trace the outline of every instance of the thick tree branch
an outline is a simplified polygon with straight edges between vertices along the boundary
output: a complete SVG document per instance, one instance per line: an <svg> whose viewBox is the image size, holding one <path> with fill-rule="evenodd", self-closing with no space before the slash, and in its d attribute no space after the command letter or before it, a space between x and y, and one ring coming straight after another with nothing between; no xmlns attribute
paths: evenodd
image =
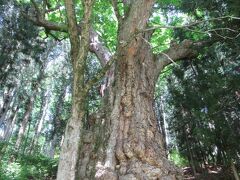
<svg viewBox="0 0 240 180"><path fill-rule="evenodd" d="M22 14L26 19L30 21L35 25L40 27L44 27L45 29L50 30L62 32L68 32L68 28L66 24L62 24L49 21L45 20L46 19L38 18L39 19L30 16L23 12L22 13Z"/></svg>
<svg viewBox="0 0 240 180"><path fill-rule="evenodd" d="M92 28L90 31L90 47L89 47L91 52L95 54L99 60L103 68L111 58L112 55L111 54L107 47L105 46L104 45L99 38L99 36L97 32L95 32Z"/></svg>
<svg viewBox="0 0 240 180"><path fill-rule="evenodd" d="M23 9L21 12L21 13L24 17L30 21L35 25L38 26L43 27L48 30L58 31L63 32L67 32L68 30L66 25L62 23L58 23L45 20L45 17L44 17L46 10L45 4L44 2L43 9L43 10L40 9L38 5L35 1L36 0L31 0L31 2L35 10L35 16L27 14Z"/></svg>
<svg viewBox="0 0 240 180"><path fill-rule="evenodd" d="M123 22L122 27L120 30L119 37L120 43L125 43L139 31L139 29L145 29L148 21L149 17L151 14L152 7L154 3L154 0L143 0L133 1L131 0L130 2L128 15L124 18Z"/></svg>
<svg viewBox="0 0 240 180"><path fill-rule="evenodd" d="M102 67L106 65L109 60L110 60L112 55L111 54L109 50L104 44L99 37L98 33L91 28L90 31L90 44L89 48L92 53L96 54L96 55L100 62L102 66ZM44 27L46 30L51 31L55 31L64 32L68 33L68 27L66 24L62 24L49 21L45 20L42 16L38 15L37 16L38 18L30 16L27 14L23 12L22 11L22 15L27 19L33 23L35 25L40 27ZM79 34L81 34L82 29L81 26L83 25L77 25L78 33Z"/></svg>
<svg viewBox="0 0 240 180"><path fill-rule="evenodd" d="M68 23L68 31L70 39L71 45L72 46L71 48L72 50L76 50L78 51L80 42L78 29L77 25L77 21L75 11L74 4L73 0L65 0L65 5L67 17ZM78 52L75 52L72 51L74 57L77 57Z"/></svg>
<svg viewBox="0 0 240 180"><path fill-rule="evenodd" d="M177 60L186 59L186 58L190 59L195 57L199 54L198 53L197 49L205 46L206 44L212 42L210 41L204 41L194 42L190 40L184 40L183 42L179 44L175 44L175 45L171 47L167 50L157 55L156 56L156 69L157 75L168 65L177 61Z"/></svg>
<svg viewBox="0 0 240 180"><path fill-rule="evenodd" d="M111 56L111 54L109 50L105 45L104 47L104 43L102 43L96 31L94 31L91 27L90 32L90 51L93 53L95 53L99 60L102 66L103 66L110 60ZM38 19L31 17L24 13L22 13L24 16L25 17L35 25L38 26L43 27L48 30L63 32L68 32L68 28L66 24L59 24L45 20L46 19ZM81 31L81 28L78 24L78 32L80 35Z"/></svg>

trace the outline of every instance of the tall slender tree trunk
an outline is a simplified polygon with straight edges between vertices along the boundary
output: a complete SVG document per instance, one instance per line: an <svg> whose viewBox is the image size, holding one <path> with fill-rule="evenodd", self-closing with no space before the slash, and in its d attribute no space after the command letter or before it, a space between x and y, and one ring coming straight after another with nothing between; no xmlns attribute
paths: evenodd
<svg viewBox="0 0 240 180"><path fill-rule="evenodd" d="M83 123L85 115L85 107L87 91L85 87L85 78L86 62L89 46L90 25L90 21L92 10L94 0L85 0L81 2L84 7L83 24L81 34L78 33L77 23L73 0L65 0L65 4L68 23L69 33L71 45L71 57L73 69L73 80L72 113L71 117L68 122L65 132L64 141L62 146L58 168L57 179L60 180L64 180L68 179L70 180L74 180L79 178L79 170L78 166L80 157L79 154L82 147L82 135ZM81 36L81 39L78 37Z"/></svg>
<svg viewBox="0 0 240 180"><path fill-rule="evenodd" d="M42 101L40 111L36 125L36 126L32 142L31 141L30 149L29 153L31 154L35 149L39 139L40 135L45 119L48 107L49 103L48 105L49 101L48 103L50 96L49 98L49 94L48 91L45 95L45 92L42 92Z"/></svg>
<svg viewBox="0 0 240 180"><path fill-rule="evenodd" d="M165 121L166 121L165 119L164 106L163 102L162 97L161 98L160 96L158 101L160 102L155 102L156 106L156 110L155 108L159 128L161 135L162 133L163 139L164 149L167 150L167 141L166 137L167 139L166 130L166 125Z"/></svg>
<svg viewBox="0 0 240 180"><path fill-rule="evenodd" d="M191 150L189 141L186 130L185 133L185 138L187 145L188 156L188 160L193 172L193 174L196 178L196 173L197 175L196 170L195 162L194 162L192 150Z"/></svg>
<svg viewBox="0 0 240 180"><path fill-rule="evenodd" d="M10 108L12 101L13 101L16 90L16 88L10 88L4 97L3 102L3 104L0 110L0 125L6 121L7 114Z"/></svg>
<svg viewBox="0 0 240 180"><path fill-rule="evenodd" d="M3 156L4 156L5 152L7 149L8 144L11 136L12 134L13 128L15 124L17 116L17 113L19 109L19 106L17 106L12 112L10 116L7 121L6 126L6 130L5 128L3 139L6 143L7 144L4 144L0 150L0 163Z"/></svg>
<svg viewBox="0 0 240 180"><path fill-rule="evenodd" d="M53 159L55 154L55 150L57 146L58 142L58 139L57 134L54 134L53 138L50 140L47 146L49 147L47 147L47 151L48 157L49 157Z"/></svg>
<svg viewBox="0 0 240 180"><path fill-rule="evenodd" d="M18 109L19 111L19 106L18 106L16 107L14 108L16 109L13 109L10 116L7 121L6 126L6 128L4 132L4 140L7 141L10 139L11 135L13 129L12 129L14 126L16 121L17 115Z"/></svg>
<svg viewBox="0 0 240 180"><path fill-rule="evenodd" d="M18 150L19 149L23 139L29 122L32 110L34 101L34 96L31 96L28 100L26 106L26 110L24 114L22 122L21 122L18 134L17 140L15 144L15 148Z"/></svg>
<svg viewBox="0 0 240 180"><path fill-rule="evenodd" d="M63 83L58 96L57 99L55 106L55 110L54 115L52 121L53 129L50 138L48 138L47 143L49 147L46 149L48 149L48 153L47 153L49 157L53 158L54 156L56 147L59 146L60 142L59 142L62 135L63 134L61 130L62 128L62 121L63 121L61 117L62 114L61 113L63 109L65 95L67 87L65 83L67 82Z"/></svg>

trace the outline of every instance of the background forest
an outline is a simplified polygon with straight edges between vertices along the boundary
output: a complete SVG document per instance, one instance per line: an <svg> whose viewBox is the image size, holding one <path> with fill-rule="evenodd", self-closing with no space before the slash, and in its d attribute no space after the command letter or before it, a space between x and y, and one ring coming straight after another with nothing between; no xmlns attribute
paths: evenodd
<svg viewBox="0 0 240 180"><path fill-rule="evenodd" d="M155 53L162 52L169 47L186 39L207 41L210 37L216 40L197 50L201 53L197 57L171 63L160 75L155 91L154 108L158 122L158 130L163 134L164 142L168 157L173 163L182 168L186 178L193 177L200 179L234 179L239 180L240 166L240 28L240 0L160 0L156 6L149 23L154 26L165 26L165 28L156 28L149 44ZM73 70L70 58L70 45L69 41L64 33L48 31L34 25L26 19L22 12L31 12L32 4L26 2L10 0L0 0L0 179L4 180L21 179L55 179L61 147L67 122L71 115ZM94 27L104 41L105 45L114 53L116 46L116 20L113 16L113 9L105 8L109 2L95 0L94 12L98 17L94 23ZM103 78L91 88L87 96L87 100L85 106L86 118L85 126L89 125L88 119L103 106L104 87L105 79ZM95 55L89 53L87 60L86 82L94 76L101 66ZM62 2L49 0L59 11L58 16L49 15L48 19L55 20L63 18ZM217 16L223 18L210 20Z"/></svg>

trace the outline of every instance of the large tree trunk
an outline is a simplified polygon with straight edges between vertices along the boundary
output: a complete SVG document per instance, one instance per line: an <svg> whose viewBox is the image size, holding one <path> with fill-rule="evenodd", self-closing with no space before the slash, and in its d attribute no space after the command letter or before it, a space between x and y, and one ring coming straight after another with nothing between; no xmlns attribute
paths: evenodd
<svg viewBox="0 0 240 180"><path fill-rule="evenodd" d="M81 179L102 179L106 180L123 179L177 179L179 176L179 170L174 167L167 159L162 136L158 131L157 122L153 108L154 102L154 97L155 84L159 73L155 70L156 62L147 41L149 37L145 36L145 40L139 37L134 43L129 45L130 48L119 48L118 51L117 63L115 69L114 79L108 88L108 93L105 93L105 103L103 112L99 113L95 116L90 116L88 120L88 127L81 126L81 147L78 156L79 160L78 165L78 173L77 177Z"/></svg>
<svg viewBox="0 0 240 180"><path fill-rule="evenodd" d="M97 120L94 125L90 127L88 131L82 133L83 143L79 156L80 161L79 166L81 179L93 179L93 173L96 179L112 180L117 179L129 180L136 179L176 179L180 172L167 160L162 137L157 128L157 122L153 107L155 84L158 78L160 70L164 67L163 64L158 65L148 42L151 36L151 33L140 33L136 35L136 31L145 27L150 14L150 10L153 4L153 1L138 0L133 2L128 16L120 25L118 39L119 42L116 54L117 61L114 68L114 80L110 82L108 97L108 106L103 106L111 109L111 114L100 122ZM105 129L104 132L99 130L98 125ZM100 140L101 146L98 145ZM96 172L93 171L96 167Z"/></svg>
<svg viewBox="0 0 240 180"><path fill-rule="evenodd" d="M176 179L177 171L167 160L164 148L162 136L157 129L157 123L153 107L154 92L156 79L155 64L154 58L149 46L143 39L139 38L127 48L119 49L120 53L116 69L117 73L115 76L115 99L111 117L112 130L106 154L105 164L97 167L96 178L103 179L115 178L126 179L162 179L166 178L171 179Z"/></svg>

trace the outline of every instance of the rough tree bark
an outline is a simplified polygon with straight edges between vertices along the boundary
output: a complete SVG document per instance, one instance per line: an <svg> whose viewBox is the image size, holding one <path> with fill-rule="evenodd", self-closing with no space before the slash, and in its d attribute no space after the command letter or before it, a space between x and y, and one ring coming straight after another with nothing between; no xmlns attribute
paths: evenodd
<svg viewBox="0 0 240 180"><path fill-rule="evenodd" d="M74 8L73 0L65 0L65 4L68 21L68 25L53 23L46 20L41 15L36 18L28 17L32 22L49 30L68 32L70 36L74 79L73 86L73 94L72 117L68 123L65 134L65 138L60 157L57 179L124 179L173 179L182 178L178 170L167 160L162 141L162 136L157 129L157 123L153 108L153 100L155 84L163 68L174 61L185 58L190 58L196 56L196 51L190 47L202 45L186 40L181 43L158 55L154 55L148 42L151 37L151 32L145 31L151 12L155 0L124 1L125 11L122 17L118 10L117 1L113 0L112 3L119 25L118 34L118 43L115 55L111 56L108 50L99 39L97 34L90 27L90 18L91 5L92 1L83 1L85 13L81 27L77 24ZM87 91L83 91L90 87L91 83L85 89L83 84L84 60L88 50L96 54L105 69L110 67L111 61L116 60L114 66L107 75L109 80L107 101L108 106L105 105L104 116L93 117L94 120L89 119L89 128L83 127L84 109L85 96L87 95ZM81 35L81 42L78 36Z"/></svg>

